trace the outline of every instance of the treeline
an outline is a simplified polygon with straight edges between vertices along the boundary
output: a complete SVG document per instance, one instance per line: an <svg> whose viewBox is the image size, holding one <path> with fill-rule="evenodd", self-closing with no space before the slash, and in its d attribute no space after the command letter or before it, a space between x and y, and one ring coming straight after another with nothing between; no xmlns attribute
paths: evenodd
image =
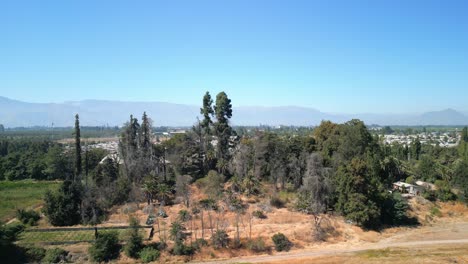
<svg viewBox="0 0 468 264"><path fill-rule="evenodd" d="M72 177L74 164L72 153L66 149L64 145L48 140L25 138L17 139L0 139L0 180L21 180L25 179L46 180L64 180ZM87 163L82 164L84 171L93 171L101 159L106 155L106 151L99 149L91 149L86 151Z"/></svg>

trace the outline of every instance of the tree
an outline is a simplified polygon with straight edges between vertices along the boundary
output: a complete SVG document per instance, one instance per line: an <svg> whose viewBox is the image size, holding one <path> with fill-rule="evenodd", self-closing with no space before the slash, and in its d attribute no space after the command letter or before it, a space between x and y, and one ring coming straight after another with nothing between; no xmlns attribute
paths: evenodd
<svg viewBox="0 0 468 264"><path fill-rule="evenodd" d="M134 217L130 217L129 224L130 224L129 237L127 242L124 248L124 251L126 255L132 258L138 258L140 252L143 247L143 239L140 233L139 232L139 228L140 226L138 220Z"/></svg>
<svg viewBox="0 0 468 264"><path fill-rule="evenodd" d="M190 203L190 189L189 187L192 180L192 176L191 178L190 175L177 175L176 178L176 187L175 185L176 190L176 194L177 196L182 198L185 205L185 206L189 207Z"/></svg>
<svg viewBox="0 0 468 264"><path fill-rule="evenodd" d="M216 146L217 147L218 169L219 172L224 172L225 166L221 166L219 165L227 164L226 160L229 160L229 144L230 138L233 132L231 127L229 125L229 120L232 116L232 105L230 100L225 92L220 92L216 98L216 104L214 108L215 114L217 121L215 124L215 134L217 138L218 142Z"/></svg>
<svg viewBox="0 0 468 264"><path fill-rule="evenodd" d="M465 126L462 131L461 138L462 141L466 143L468 143L468 127Z"/></svg>
<svg viewBox="0 0 468 264"><path fill-rule="evenodd" d="M82 168L81 149L81 141L79 120L79 116L77 113L75 116L75 132L74 130L75 139L75 181L80 179L82 172Z"/></svg>
<svg viewBox="0 0 468 264"><path fill-rule="evenodd" d="M298 208L307 213L313 215L314 219L315 239L322 240L322 231L320 227L321 221L322 219L320 215L326 212L327 206L332 192L330 178L329 179L328 169L323 167L323 160L318 153L312 153L307 160L307 167L304 182L299 191Z"/></svg>
<svg viewBox="0 0 468 264"><path fill-rule="evenodd" d="M97 262L107 262L114 259L118 258L120 251L120 246L118 238L118 233L115 231L108 232L98 233L97 239L94 241L89 249L89 253L92 259Z"/></svg>
<svg viewBox="0 0 468 264"><path fill-rule="evenodd" d="M201 109L200 110L200 114L204 115L203 116L203 119L201 123L201 127L204 129L204 133L209 135L211 133L210 128L210 127L213 123L211 119L214 113L213 106L212 108L213 101L209 92L207 91L204 96L203 99L203 105Z"/></svg>
<svg viewBox="0 0 468 264"><path fill-rule="evenodd" d="M151 147L151 124L148 117L147 116L146 112L144 112L142 118L142 123L140 129L140 147L142 150L142 154L145 158L149 158Z"/></svg>
<svg viewBox="0 0 468 264"><path fill-rule="evenodd" d="M421 152L421 143L419 137L417 137L411 144L411 154L414 159L419 160Z"/></svg>
<svg viewBox="0 0 468 264"><path fill-rule="evenodd" d="M370 170L365 160L357 158L353 158L349 164L340 166L336 174L335 178L337 198L336 209L344 215L348 219L353 221L361 226L368 227L379 225L380 210L377 205L378 200L376 196L384 191L372 183L377 183L372 177Z"/></svg>
<svg viewBox="0 0 468 264"><path fill-rule="evenodd" d="M5 129L3 124L0 124L0 133L2 133L6 130Z"/></svg>
<svg viewBox="0 0 468 264"><path fill-rule="evenodd" d="M47 192L44 199L44 206L43 210L44 214L48 217L48 221L55 226L68 226L75 225L80 223L81 217L80 207L82 200L82 188L81 183L77 182L73 182L69 180L65 180L61 185L58 191L54 192Z"/></svg>
<svg viewBox="0 0 468 264"><path fill-rule="evenodd" d="M275 249L278 251L289 251L292 246L292 244L289 240L285 235L281 233L278 233L272 236L272 241L273 241L275 245Z"/></svg>

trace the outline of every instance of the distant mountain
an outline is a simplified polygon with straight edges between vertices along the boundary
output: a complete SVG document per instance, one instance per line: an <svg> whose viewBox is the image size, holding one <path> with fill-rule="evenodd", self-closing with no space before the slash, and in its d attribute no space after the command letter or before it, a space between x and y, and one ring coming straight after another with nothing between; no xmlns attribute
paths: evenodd
<svg viewBox="0 0 468 264"><path fill-rule="evenodd" d="M4 97L0 97L0 124L10 127L51 126L59 127L68 126L73 126L75 113L80 114L80 121L82 125L90 126L115 125L120 126L126 122L131 114L140 119L144 110L152 118L155 125L160 126L189 126L195 123L199 114L199 106L159 102L134 102L95 100L73 101L58 103L30 103L14 100ZM392 114L330 114L311 108L292 106L270 107L251 106L247 107L234 107L233 112L232 125L298 125L302 126L317 125L323 120L329 120L340 123L355 118L361 119L368 124L391 125L468 125L468 117L464 114L451 109L433 112L429 112L418 115Z"/></svg>

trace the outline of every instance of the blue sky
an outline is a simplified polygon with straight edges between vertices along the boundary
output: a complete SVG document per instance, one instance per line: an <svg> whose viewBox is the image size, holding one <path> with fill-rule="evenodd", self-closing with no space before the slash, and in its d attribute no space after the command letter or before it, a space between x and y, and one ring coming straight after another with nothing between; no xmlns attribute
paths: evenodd
<svg viewBox="0 0 468 264"><path fill-rule="evenodd" d="M0 1L0 95L16 99L35 102L60 102L68 100L98 99L142 101L161 101L190 104L200 104L203 93L208 90L214 93L224 90L232 98L234 105L294 105L312 107L328 112L375 113L419 112L449 108L467 111L468 92L468 1L277 1L273 0L221 1L116 1L17 1Z"/></svg>

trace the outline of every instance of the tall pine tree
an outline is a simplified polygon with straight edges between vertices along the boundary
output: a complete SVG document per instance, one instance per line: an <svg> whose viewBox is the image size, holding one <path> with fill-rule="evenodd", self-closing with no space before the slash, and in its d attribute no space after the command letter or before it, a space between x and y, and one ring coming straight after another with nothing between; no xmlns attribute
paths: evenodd
<svg viewBox="0 0 468 264"><path fill-rule="evenodd" d="M80 129L79 120L79 116L77 113L75 116L75 132L74 130L75 138L75 181L79 179L82 173L82 168L81 149L81 144L80 139L81 141Z"/></svg>

